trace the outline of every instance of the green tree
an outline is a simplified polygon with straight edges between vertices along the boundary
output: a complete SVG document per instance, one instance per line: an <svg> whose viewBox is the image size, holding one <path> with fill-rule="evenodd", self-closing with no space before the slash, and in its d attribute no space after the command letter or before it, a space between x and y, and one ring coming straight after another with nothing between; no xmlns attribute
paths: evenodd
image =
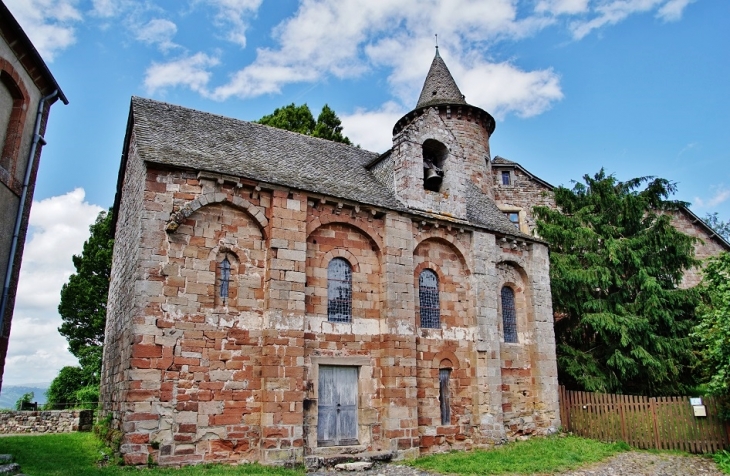
<svg viewBox="0 0 730 476"><path fill-rule="evenodd" d="M721 221L718 216L717 212L711 214L707 213L703 221L719 235L725 239L725 240L730 241L730 221Z"/></svg>
<svg viewBox="0 0 730 476"><path fill-rule="evenodd" d="M684 203L667 199L677 190L675 184L659 178L643 177L621 182L602 170L593 177L584 176L584 183L576 183L572 189L559 187L555 190L556 210L545 207L535 207L538 234L550 244L551 281L560 382L571 388L602 392L659 395L681 392L695 382L691 370L695 360L690 336L699 299L698 290L678 288L685 270L695 265L693 244L696 240L677 231L670 223L671 216L662 212L677 209Z"/></svg>
<svg viewBox="0 0 730 476"><path fill-rule="evenodd" d="M59 373L53 381L46 392L47 401L46 408L53 409L61 409L74 406L78 403L77 392L87 387L97 385L98 387L98 381L94 381L94 376L80 367L74 366L66 366L61 369Z"/></svg>
<svg viewBox="0 0 730 476"><path fill-rule="evenodd" d="M730 396L730 253L725 252L707 260L704 270L704 276L701 284L703 300L698 309L699 322L693 335L698 341L701 364L697 367L702 371L709 392L716 395Z"/></svg>
<svg viewBox="0 0 730 476"><path fill-rule="evenodd" d="M90 238L84 243L81 255L74 255L72 259L76 271L62 287L60 304L58 309L63 321L59 331L68 341L70 352L78 358L84 371L98 378L101 368L101 358L106 318L106 308L113 248L113 239L111 231L111 222L112 214L108 212L100 212L94 224L90 226Z"/></svg>
<svg viewBox="0 0 730 476"><path fill-rule="evenodd" d="M15 405L15 409L20 411L33 402L34 396L34 392L29 392L24 394L16 401Z"/></svg>
<svg viewBox="0 0 730 476"><path fill-rule="evenodd" d="M342 143L351 144L350 140L346 136L342 135L342 130L341 121L334 111L325 103L316 121L312 113L307 104L297 106L294 103L280 108L275 109L272 114L264 116L256 122L266 125L299 133Z"/></svg>
<svg viewBox="0 0 730 476"><path fill-rule="evenodd" d="M346 137L342 135L343 126L342 128L341 121L334 111L325 103L317 119L316 125L312 134L313 136L337 142L339 142L351 145L351 141Z"/></svg>

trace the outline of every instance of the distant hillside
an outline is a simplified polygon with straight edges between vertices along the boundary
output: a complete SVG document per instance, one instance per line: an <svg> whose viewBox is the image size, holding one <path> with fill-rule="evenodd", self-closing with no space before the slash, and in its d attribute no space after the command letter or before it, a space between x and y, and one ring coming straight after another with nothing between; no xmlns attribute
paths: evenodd
<svg viewBox="0 0 730 476"><path fill-rule="evenodd" d="M33 402L44 404L46 403L46 398L45 393L48 388L48 384L29 384L29 386L19 386L3 385L2 391L0 393L0 409L14 409L16 401L26 393L33 392L34 394Z"/></svg>

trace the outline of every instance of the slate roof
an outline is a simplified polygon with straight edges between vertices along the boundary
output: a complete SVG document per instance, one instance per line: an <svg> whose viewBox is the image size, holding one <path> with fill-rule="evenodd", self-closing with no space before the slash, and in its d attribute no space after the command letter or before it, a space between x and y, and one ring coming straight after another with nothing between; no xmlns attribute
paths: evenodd
<svg viewBox="0 0 730 476"><path fill-rule="evenodd" d="M457 104L468 105L464 97L457 85L445 63L436 48L436 53L427 76L417 104L416 109L423 107L440 104Z"/></svg>
<svg viewBox="0 0 730 476"><path fill-rule="evenodd" d="M161 164L233 175L291 187L368 204L397 209L403 208L392 194L364 166L378 156L378 154L355 147L258 124L198 111L148 99L132 97L132 112L139 154L143 160Z"/></svg>
<svg viewBox="0 0 730 476"><path fill-rule="evenodd" d="M369 205L438 218L438 216L408 209L395 197L394 193L387 185L380 182L366 166L378 158L379 154L351 146L258 124L203 112L145 98L133 97L131 101L130 124L134 129L138 154L143 161L164 165L231 175L294 188ZM469 223L494 231L535 241L534 237L520 233L498 208L492 200L470 182L467 192L467 214ZM125 166L123 161L115 204L115 210L119 203L122 178Z"/></svg>

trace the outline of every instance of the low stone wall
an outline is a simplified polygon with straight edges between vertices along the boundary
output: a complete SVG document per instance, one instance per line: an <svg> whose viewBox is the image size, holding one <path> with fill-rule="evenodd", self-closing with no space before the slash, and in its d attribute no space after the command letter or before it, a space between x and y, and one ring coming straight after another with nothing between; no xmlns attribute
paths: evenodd
<svg viewBox="0 0 730 476"><path fill-rule="evenodd" d="M0 434L35 433L64 433L78 431L90 431L93 424L93 410L55 410L53 411L14 411L0 412Z"/></svg>

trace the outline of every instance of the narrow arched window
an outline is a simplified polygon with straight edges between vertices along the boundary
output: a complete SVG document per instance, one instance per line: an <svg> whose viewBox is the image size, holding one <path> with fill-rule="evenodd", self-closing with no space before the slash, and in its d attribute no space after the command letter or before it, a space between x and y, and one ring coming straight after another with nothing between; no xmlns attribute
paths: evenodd
<svg viewBox="0 0 730 476"><path fill-rule="evenodd" d="M227 299L229 295L229 288L231 273L231 267L230 262L226 256L220 264L220 296L224 303Z"/></svg>
<svg viewBox="0 0 730 476"><path fill-rule="evenodd" d="M449 382L451 373L451 369L439 369L439 398L441 418L441 425L447 425L451 423L450 410L450 399Z"/></svg>
<svg viewBox="0 0 730 476"><path fill-rule="evenodd" d="M333 258L328 265L328 320L332 322L351 322L352 318L352 270L350 264L345 260L341 258Z"/></svg>
<svg viewBox="0 0 730 476"><path fill-rule="evenodd" d="M424 269L419 276L419 294L421 327L428 328L440 328L440 310L439 293L438 278L435 272L429 269Z"/></svg>
<svg viewBox="0 0 730 476"><path fill-rule="evenodd" d="M509 286L504 286L501 291L502 318L503 322L504 342L511 343L517 343L518 341L517 335L516 312L514 291Z"/></svg>

